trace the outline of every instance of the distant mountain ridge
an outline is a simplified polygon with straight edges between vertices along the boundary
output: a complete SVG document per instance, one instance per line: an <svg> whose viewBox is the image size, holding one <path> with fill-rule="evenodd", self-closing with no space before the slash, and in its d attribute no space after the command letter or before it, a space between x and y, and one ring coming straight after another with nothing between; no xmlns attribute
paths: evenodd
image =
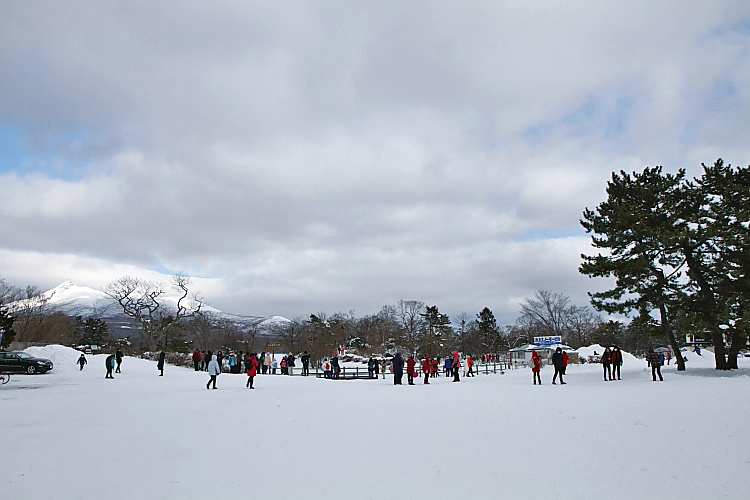
<svg viewBox="0 0 750 500"><path fill-rule="evenodd" d="M96 317L103 319L116 330L128 330L115 336L124 336L131 333L133 320L124 314L121 307L101 290L75 284L69 280L41 294L47 299L47 306L49 311L60 311L69 316ZM202 310L218 318L229 320L244 330L255 327L262 333L270 333L275 326L283 326L291 321L281 316L247 316L228 313L204 304ZM179 296L175 293L167 292L163 297L164 301L175 307Z"/></svg>

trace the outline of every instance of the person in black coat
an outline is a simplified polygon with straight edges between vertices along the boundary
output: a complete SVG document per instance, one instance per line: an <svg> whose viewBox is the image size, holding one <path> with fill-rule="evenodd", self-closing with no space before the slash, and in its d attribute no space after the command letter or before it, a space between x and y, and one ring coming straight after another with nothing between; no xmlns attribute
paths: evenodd
<svg viewBox="0 0 750 500"><path fill-rule="evenodd" d="M165 352L162 350L159 355L157 365L157 369L160 370L160 376L163 376L165 359Z"/></svg>
<svg viewBox="0 0 750 500"><path fill-rule="evenodd" d="M106 358L105 362L105 366L107 370L107 372L105 376L105 378L109 378L113 379L114 378L112 373L115 365L115 356L116 355L112 354Z"/></svg>
<svg viewBox="0 0 750 500"><path fill-rule="evenodd" d="M402 378L403 374L404 362L402 357L400 353L396 353L393 359L392 364L394 376L394 385L402 385Z"/></svg>
<svg viewBox="0 0 750 500"><path fill-rule="evenodd" d="M124 356L120 348L118 348L115 354L116 360L116 368L115 372L117 373L121 373L121 369L120 369L122 361Z"/></svg>
<svg viewBox="0 0 750 500"><path fill-rule="evenodd" d="M603 375L605 381L612 380L611 362L612 354L609 348L610 347L606 347L601 357L601 362L603 366Z"/></svg>
<svg viewBox="0 0 750 500"><path fill-rule="evenodd" d="M302 375L306 376L309 375L309 370L310 356L308 352L304 351L301 357L302 364L303 368Z"/></svg>
<svg viewBox="0 0 750 500"><path fill-rule="evenodd" d="M340 374L340 370L339 359L337 353L334 353L334 355L331 360L332 374L333 379L338 379Z"/></svg>
<svg viewBox="0 0 750 500"><path fill-rule="evenodd" d="M552 384L556 384L556 379L559 374L559 376L561 385L567 384L563 380L564 361L563 360L562 350L559 346L555 352L552 356L552 362L554 366L555 370L553 378Z"/></svg>
<svg viewBox="0 0 750 500"><path fill-rule="evenodd" d="M293 369L295 366L295 361L296 359L294 355L290 352L287 357L287 374L289 375L293 375Z"/></svg>

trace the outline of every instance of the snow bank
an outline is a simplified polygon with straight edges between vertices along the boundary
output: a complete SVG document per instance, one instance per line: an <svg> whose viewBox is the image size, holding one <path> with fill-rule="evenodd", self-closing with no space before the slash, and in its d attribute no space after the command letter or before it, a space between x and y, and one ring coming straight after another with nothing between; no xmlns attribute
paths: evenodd
<svg viewBox="0 0 750 500"><path fill-rule="evenodd" d="M599 344L593 344L586 347L582 347L576 350L580 358L589 361L594 355L595 351L599 357L603 353L605 348ZM639 358L626 351L621 350L623 361L623 369L627 367L640 367L646 363L643 358Z"/></svg>
<svg viewBox="0 0 750 500"><path fill-rule="evenodd" d="M80 356L81 352L72 348L60 345L50 345L41 347L29 347L23 351L34 357L50 359L54 366L52 372L61 372L70 371L78 369L76 362Z"/></svg>

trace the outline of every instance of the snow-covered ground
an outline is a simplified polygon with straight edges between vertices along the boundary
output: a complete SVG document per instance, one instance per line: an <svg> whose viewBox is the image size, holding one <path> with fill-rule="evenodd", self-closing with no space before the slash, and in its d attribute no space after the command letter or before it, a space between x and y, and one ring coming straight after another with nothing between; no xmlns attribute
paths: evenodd
<svg viewBox="0 0 750 500"><path fill-rule="evenodd" d="M600 365L570 365L564 386L550 384L552 368L542 369L543 386L533 386L528 368L465 379L456 384L441 376L424 385L394 387L391 379L342 381L282 376L257 376L255 390L245 389L245 375L221 374L217 390L206 390L207 374L168 365L160 378L154 362L127 357L114 380L105 380L104 355L88 356L89 363L81 373L75 365L78 352L57 346L27 349L28 353L52 359L56 367L49 375L14 375L10 383L0 388L0 406L3 459L0 463L0 499L44 498L71 499L342 498L628 498L750 498L750 452L745 431L750 408L750 359L741 359L741 370L726 373L714 371L712 358L688 353L688 372L677 373L673 365L663 368L665 382L653 382L645 362L627 356L620 381L603 382Z"/></svg>

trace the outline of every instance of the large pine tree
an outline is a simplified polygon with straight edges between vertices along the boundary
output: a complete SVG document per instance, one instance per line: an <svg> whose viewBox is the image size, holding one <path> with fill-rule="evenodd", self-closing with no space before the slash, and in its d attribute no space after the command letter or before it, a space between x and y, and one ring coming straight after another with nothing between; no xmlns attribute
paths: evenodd
<svg viewBox="0 0 750 500"><path fill-rule="evenodd" d="M736 368L736 357L739 350L747 345L748 337L747 315L750 310L750 168L732 167L720 159L712 166L705 166L702 177L689 182L683 169L675 175L663 173L661 167L647 168L640 174L614 173L607 187L608 198L593 211L586 208L581 224L592 236L593 245L606 251L594 256L582 255L581 273L594 277L614 277L616 281L613 289L591 295L594 306L610 313L627 313L636 309L642 317L658 310L660 331L670 342L677 355L678 369L685 369L674 333L675 321L700 333L709 332L715 349L717 369Z"/></svg>
<svg viewBox="0 0 750 500"><path fill-rule="evenodd" d="M685 282L680 279L683 259L677 247L675 230L677 223L674 206L680 195L680 188L685 177L685 171L681 170L675 175L662 173L662 167L645 168L642 174L614 173L607 187L608 198L594 210L586 209L581 224L592 237L593 246L605 252L592 256L582 255L583 263L579 269L581 273L594 277L615 277L615 286L610 290L590 294L594 307L605 312L626 314L632 311L658 311L661 333L668 339L676 355L679 370L684 370L684 363L672 326L672 318L683 302Z"/></svg>

